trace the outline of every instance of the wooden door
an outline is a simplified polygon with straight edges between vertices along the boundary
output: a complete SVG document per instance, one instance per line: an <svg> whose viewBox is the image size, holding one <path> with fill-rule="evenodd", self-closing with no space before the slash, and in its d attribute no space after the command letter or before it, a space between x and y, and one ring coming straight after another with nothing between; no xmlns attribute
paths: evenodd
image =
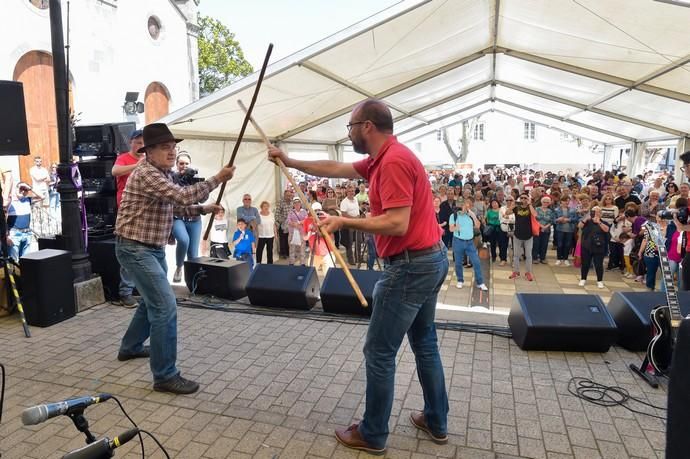
<svg viewBox="0 0 690 459"><path fill-rule="evenodd" d="M59 154L56 113L52 58L50 54L38 51L31 51L23 56L16 65L13 79L23 83L26 109L29 142L31 154L27 156L21 156L19 161L20 169L20 179L31 183L29 169L34 165L33 158L37 156L42 156L44 167L49 168L52 162L59 162Z"/></svg>
<svg viewBox="0 0 690 459"><path fill-rule="evenodd" d="M147 125L158 120L169 113L169 98L167 89L161 84L157 82L153 82L147 87L145 95L145 122Z"/></svg>

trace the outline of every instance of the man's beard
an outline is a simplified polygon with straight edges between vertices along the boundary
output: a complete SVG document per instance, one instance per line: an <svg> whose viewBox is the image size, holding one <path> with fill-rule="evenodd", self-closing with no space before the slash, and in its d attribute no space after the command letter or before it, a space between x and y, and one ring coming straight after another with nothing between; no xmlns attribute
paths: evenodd
<svg viewBox="0 0 690 459"><path fill-rule="evenodd" d="M356 153L363 154L368 154L365 142L364 141L360 141L353 139L351 139L353 149Z"/></svg>

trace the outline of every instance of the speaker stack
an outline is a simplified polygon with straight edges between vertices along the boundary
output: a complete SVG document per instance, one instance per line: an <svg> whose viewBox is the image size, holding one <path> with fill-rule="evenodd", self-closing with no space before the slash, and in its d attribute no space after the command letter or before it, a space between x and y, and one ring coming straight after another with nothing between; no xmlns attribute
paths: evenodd
<svg viewBox="0 0 690 459"><path fill-rule="evenodd" d="M24 255L20 260L23 293L22 297L27 323L32 326L45 327L61 322L74 316L76 312L73 282L72 257L70 252L51 249L44 249Z"/></svg>
<svg viewBox="0 0 690 459"><path fill-rule="evenodd" d="M258 263L253 271L246 286L246 293L252 305L307 310L312 309L319 299L320 293L319 282L314 268L305 266L264 265Z"/></svg>
<svg viewBox="0 0 690 459"><path fill-rule="evenodd" d="M599 296L595 295L532 294L521 293L515 295L515 301L509 313L508 322L515 342L522 350L543 350L589 352L606 352L616 341L618 330L616 324Z"/></svg>
<svg viewBox="0 0 690 459"><path fill-rule="evenodd" d="M30 151L27 128L27 124L23 86L22 82L10 81L0 81L0 100L3 102L0 105L0 155L28 155Z"/></svg>

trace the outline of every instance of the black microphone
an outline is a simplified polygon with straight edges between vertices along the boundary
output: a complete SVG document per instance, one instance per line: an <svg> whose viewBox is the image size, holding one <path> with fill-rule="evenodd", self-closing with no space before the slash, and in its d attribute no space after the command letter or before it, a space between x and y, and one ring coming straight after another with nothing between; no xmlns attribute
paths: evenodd
<svg viewBox="0 0 690 459"><path fill-rule="evenodd" d="M91 396L75 398L59 402L40 405L25 409L22 414L22 421L24 425L33 425L38 424L48 419L61 415L69 415L85 408L93 404L96 404L108 400L113 397L110 394L105 393L95 396Z"/></svg>
<svg viewBox="0 0 690 459"><path fill-rule="evenodd" d="M116 437L112 441L107 438L104 438L69 453L63 456L63 459L96 459L109 458L113 456L113 450L123 445L139 434L139 430L135 428L136 429L131 429Z"/></svg>

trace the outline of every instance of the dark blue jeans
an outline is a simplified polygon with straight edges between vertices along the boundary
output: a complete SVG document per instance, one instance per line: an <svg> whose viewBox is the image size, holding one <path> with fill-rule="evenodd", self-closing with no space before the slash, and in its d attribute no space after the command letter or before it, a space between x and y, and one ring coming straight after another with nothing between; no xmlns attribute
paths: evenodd
<svg viewBox="0 0 690 459"><path fill-rule="evenodd" d="M438 293L448 272L447 250L443 249L431 254L408 260L402 259L386 265L382 276L375 286L373 294L373 307L364 348L366 368L366 408L358 430L364 439L374 448L384 448L389 433L388 424L393 403L396 355L406 333L415 357L418 377L423 391L425 421L434 435L445 435L447 431L447 416L449 408L444 375L434 321Z"/></svg>
<svg viewBox="0 0 690 459"><path fill-rule="evenodd" d="M532 250L532 257L535 261L538 260L545 260L548 248L551 231L549 230L545 232L541 231L538 237L534 237L534 244Z"/></svg>
<svg viewBox="0 0 690 459"><path fill-rule="evenodd" d="M144 342L150 337L150 364L154 382L161 382L175 376L179 373L176 367L177 343L177 307L176 298L167 277L167 267L164 248L154 248L131 240L118 239L116 247L117 258L134 282L142 297L121 343L120 351L127 354L135 353L142 350Z"/></svg>
<svg viewBox="0 0 690 459"><path fill-rule="evenodd" d="M367 269L372 270L377 259L377 255L374 237L370 235L367 241L367 252L368 250Z"/></svg>
<svg viewBox="0 0 690 459"><path fill-rule="evenodd" d="M173 236L177 242L176 251L176 267L183 267L186 254L187 259L197 258L200 241L202 227L201 218L191 221L185 221L181 219L174 219L172 231Z"/></svg>
<svg viewBox="0 0 690 459"><path fill-rule="evenodd" d="M651 290L655 290L655 284L657 271L660 266L659 258L656 256L653 257L643 256L646 269L646 287ZM664 284L662 280L662 291L664 291Z"/></svg>
<svg viewBox="0 0 690 459"><path fill-rule="evenodd" d="M569 255L572 244L573 238L573 232L556 231L557 255L557 260L568 260Z"/></svg>
<svg viewBox="0 0 690 459"><path fill-rule="evenodd" d="M475 282L478 286L484 283L478 252L473 240L466 241L456 237L454 237L453 246L456 276L458 282L464 282L463 263L463 258L466 255L474 270L475 276Z"/></svg>

